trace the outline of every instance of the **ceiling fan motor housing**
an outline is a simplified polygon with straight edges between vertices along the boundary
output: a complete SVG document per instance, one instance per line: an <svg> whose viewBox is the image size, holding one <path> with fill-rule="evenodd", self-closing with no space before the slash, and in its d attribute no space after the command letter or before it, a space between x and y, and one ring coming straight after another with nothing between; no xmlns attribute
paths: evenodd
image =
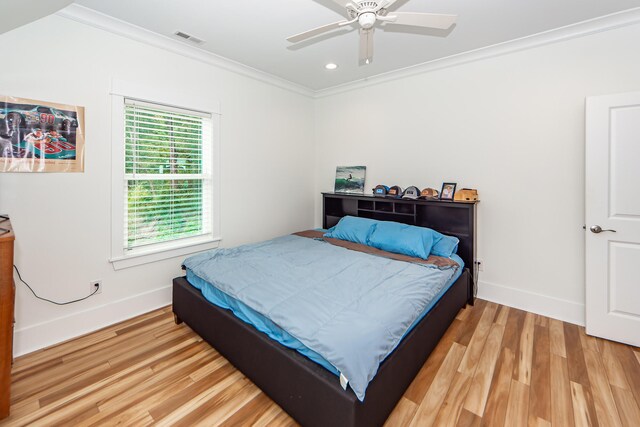
<svg viewBox="0 0 640 427"><path fill-rule="evenodd" d="M377 17L376 19L376 14L372 12L364 12L366 13L361 13L358 18L358 21L360 25L363 29L370 29L375 24Z"/></svg>

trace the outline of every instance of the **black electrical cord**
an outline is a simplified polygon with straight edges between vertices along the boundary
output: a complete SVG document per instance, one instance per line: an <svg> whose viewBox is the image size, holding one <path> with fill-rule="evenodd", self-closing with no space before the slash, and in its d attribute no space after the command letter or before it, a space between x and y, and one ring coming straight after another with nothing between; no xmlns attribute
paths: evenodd
<svg viewBox="0 0 640 427"><path fill-rule="evenodd" d="M20 272L16 265L13 265L14 268L17 274L19 279L33 294L37 298L44 301L57 305L66 305L78 302L85 300L94 295L101 289L97 286L93 293L83 298L78 299L66 302L58 302L54 301L38 296L28 283L23 280L21 276Z"/></svg>

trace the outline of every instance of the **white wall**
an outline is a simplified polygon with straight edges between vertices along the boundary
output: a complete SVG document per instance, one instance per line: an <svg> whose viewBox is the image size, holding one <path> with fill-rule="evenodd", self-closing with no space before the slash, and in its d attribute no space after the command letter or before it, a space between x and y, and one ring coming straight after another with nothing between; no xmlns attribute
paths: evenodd
<svg viewBox="0 0 640 427"><path fill-rule="evenodd" d="M578 323L584 323L584 103L586 96L640 90L640 24L606 32L380 84L316 100L316 157L317 191L332 191L336 165L367 165L367 190L378 184L440 188L442 181L458 182L459 187L479 188L481 202L478 206L478 255L484 262L484 271L480 275L479 296ZM316 224L320 224L321 204L316 199Z"/></svg>
<svg viewBox="0 0 640 427"><path fill-rule="evenodd" d="M440 187L442 181L457 181L458 185L479 188L481 199L478 224L479 256L486 263L481 275L480 296L579 323L583 322L584 294L583 225L584 209L584 97L640 89L640 58L635 41L640 39L638 25L397 80L316 100L54 15L0 36L1 45L17 46L0 67L0 94L86 106L87 142L84 174L0 174L0 212L9 212L16 230L16 261L24 276L43 296L63 301L88 294L90 280L103 279L104 292L81 303L60 307L36 300L18 283L15 354L22 354L170 303L170 279L178 274L182 257L114 272L110 262L110 102L108 94L112 78L152 85L176 84L221 102L222 207L221 220L224 247L255 241L320 224L321 205L318 192L332 189L336 165L362 164L367 166L367 189L378 183ZM68 50L43 47L42 39L63 41ZM285 189L289 196L273 200L273 193Z"/></svg>
<svg viewBox="0 0 640 427"><path fill-rule="evenodd" d="M85 172L80 174L0 174L0 212L10 213L16 233L16 262L26 280L43 296L57 300L74 299L88 294L90 280L103 280L103 292L81 303L58 307L35 299L22 284L17 284L15 354L19 355L104 326L169 303L171 278L180 275L180 257L115 272L108 260L110 253L110 186L111 172L110 101L109 90L113 78L152 85L180 85L186 90L219 101L221 106L221 227L224 247L263 239L310 227L313 223L314 184L313 167L313 99L191 59L140 43L57 16L52 16L0 36L0 45L13 46L0 67L0 94L86 106L86 137ZM296 197L273 198L284 188Z"/></svg>

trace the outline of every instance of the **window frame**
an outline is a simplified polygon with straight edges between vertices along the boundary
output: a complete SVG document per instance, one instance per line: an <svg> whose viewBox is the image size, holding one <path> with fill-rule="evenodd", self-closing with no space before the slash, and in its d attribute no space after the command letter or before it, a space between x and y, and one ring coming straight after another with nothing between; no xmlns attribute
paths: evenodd
<svg viewBox="0 0 640 427"><path fill-rule="evenodd" d="M163 87L159 89L121 81L113 80L111 94L112 121L111 126L112 135L111 140L112 146L111 169L112 173L111 234L111 256L109 260L116 270L185 255L217 247L221 241L220 232L220 110L218 102L208 100L200 93L190 93L182 88ZM157 105L201 112L211 115L212 137L210 148L211 157L209 161L211 166L211 188L210 225L211 233L207 235L190 237L127 249L125 239L125 207L127 193L126 189L125 152L125 98Z"/></svg>

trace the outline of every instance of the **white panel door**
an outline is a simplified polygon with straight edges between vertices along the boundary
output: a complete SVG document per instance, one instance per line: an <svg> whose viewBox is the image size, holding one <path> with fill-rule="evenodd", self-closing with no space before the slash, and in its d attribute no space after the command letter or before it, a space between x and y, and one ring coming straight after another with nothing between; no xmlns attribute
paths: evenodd
<svg viewBox="0 0 640 427"><path fill-rule="evenodd" d="M586 123L586 329L588 334L612 340L640 346L640 92L587 98Z"/></svg>

